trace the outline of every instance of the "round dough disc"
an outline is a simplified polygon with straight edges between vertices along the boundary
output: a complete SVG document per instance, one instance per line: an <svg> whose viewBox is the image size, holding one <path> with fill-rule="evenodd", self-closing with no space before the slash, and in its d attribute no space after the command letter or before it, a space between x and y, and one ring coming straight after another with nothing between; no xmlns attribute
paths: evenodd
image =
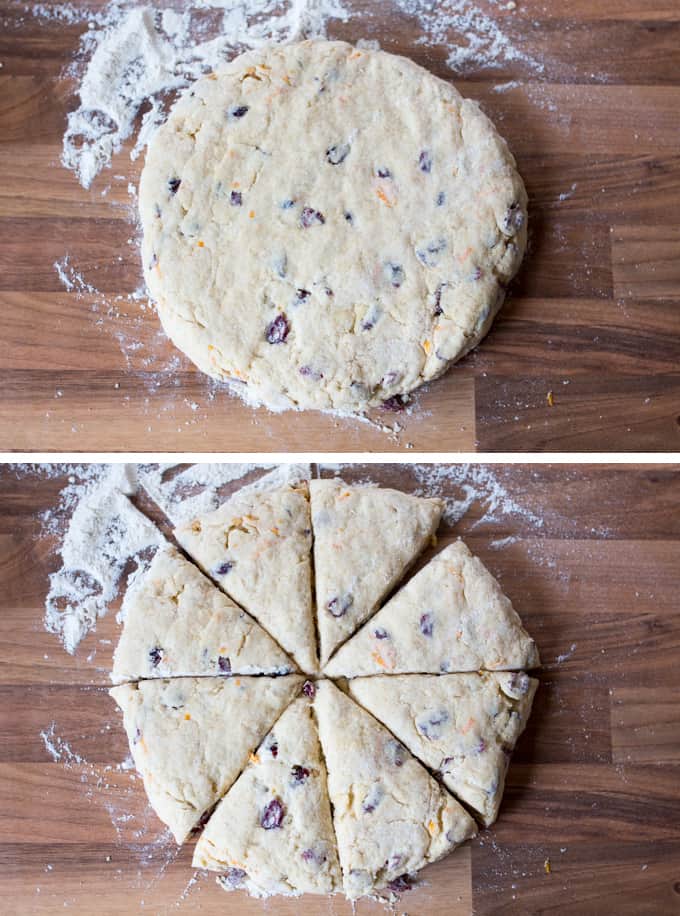
<svg viewBox="0 0 680 916"><path fill-rule="evenodd" d="M246 53L198 82L180 99L150 145L140 187L145 276L166 333L209 376L243 381L254 398L274 408L293 407L357 411L403 394L440 375L485 335L522 258L526 241L526 193L509 149L477 105L409 60L378 51L358 50L346 43L318 41L270 47Z"/></svg>

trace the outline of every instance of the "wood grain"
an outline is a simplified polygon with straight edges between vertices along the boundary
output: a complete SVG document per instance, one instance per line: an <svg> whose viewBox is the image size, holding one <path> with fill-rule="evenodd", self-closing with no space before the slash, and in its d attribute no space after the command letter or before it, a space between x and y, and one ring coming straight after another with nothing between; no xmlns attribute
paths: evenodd
<svg viewBox="0 0 680 916"><path fill-rule="evenodd" d="M35 19L15 0L0 0L0 240L1 374L0 449L209 450L246 451L547 450L663 451L680 449L680 287L677 216L680 205L680 8L675 0L574 0L568 4L521 0L514 12L490 0L476 0L480 11L496 19L520 53L536 59L534 68L519 58L492 68L480 62L455 77L446 63L451 46L465 39L452 28L437 48L419 44L419 23L387 0L346 0L351 21L330 23L330 37L378 39L386 50L407 55L478 100L509 141L530 194L530 250L509 299L484 343L443 378L416 395L410 411L397 415L375 414L378 426L311 413L276 415L249 409L198 373L162 336L155 314L141 301L130 298L141 282L128 181L136 185L142 162L132 163L125 149L86 192L59 163L66 112L75 106L74 83L62 75L86 26ZM53 264L69 254L71 267L102 294L64 289ZM78 5L97 12L105 0L87 0ZM550 389L561 393L553 410L545 399Z"/></svg>
<svg viewBox="0 0 680 916"><path fill-rule="evenodd" d="M394 910L414 916L524 914L663 916L680 913L680 616L677 601L680 560L680 466L473 466L453 477L421 465L346 465L341 472L348 481L369 479L410 492L424 488L457 503L466 500L466 486L473 488L473 500L457 523L440 527L438 549L460 534L496 575L538 643L543 663L533 714L513 756L499 821L472 843L423 873L423 885L403 897ZM0 467L0 745L0 895L19 916L69 911L79 914L182 913L305 916L349 916L351 909L339 899L260 902L238 894L227 896L205 875L192 884L191 845L179 850L147 804L141 783L126 765L127 743L116 708L106 693L112 652L119 633L113 607L71 657L42 626L47 575L58 567L54 538L41 534L40 514L55 505L66 478ZM135 502L169 535L170 524L142 493ZM385 913L380 905L361 901L356 916ZM491 501L501 493L515 508L507 512Z"/></svg>

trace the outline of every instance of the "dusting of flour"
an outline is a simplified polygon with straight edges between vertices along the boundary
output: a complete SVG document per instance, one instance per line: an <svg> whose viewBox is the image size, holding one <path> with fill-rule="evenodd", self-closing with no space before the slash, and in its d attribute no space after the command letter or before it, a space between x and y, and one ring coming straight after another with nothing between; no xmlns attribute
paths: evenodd
<svg viewBox="0 0 680 916"><path fill-rule="evenodd" d="M49 576L49 588L45 602L45 625L47 630L58 635L67 652L74 653L84 636L94 628L99 617L106 613L109 604L118 594L119 581L129 560L135 557L141 565L143 552L162 544L165 539L155 525L134 507L128 498L137 488L134 465L117 464L98 468L81 483L73 476L64 498L71 503L73 510L60 547L61 567Z"/></svg>

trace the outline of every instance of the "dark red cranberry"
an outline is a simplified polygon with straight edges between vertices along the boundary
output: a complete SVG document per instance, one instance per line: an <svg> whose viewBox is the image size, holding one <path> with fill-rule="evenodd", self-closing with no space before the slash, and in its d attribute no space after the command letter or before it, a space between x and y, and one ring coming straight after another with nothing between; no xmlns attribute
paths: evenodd
<svg viewBox="0 0 680 916"><path fill-rule="evenodd" d="M302 693L310 699L314 699L316 692L316 688L314 682L307 680L304 684L302 688Z"/></svg>
<svg viewBox="0 0 680 916"><path fill-rule="evenodd" d="M376 639L381 640L388 638L389 634L384 628L379 627L375 629L373 634Z"/></svg>
<svg viewBox="0 0 680 916"><path fill-rule="evenodd" d="M374 812L380 803L384 795L384 791L382 785L376 784L371 790L362 803L362 811L369 814Z"/></svg>
<svg viewBox="0 0 680 916"><path fill-rule="evenodd" d="M225 674L230 674L232 669L229 657L219 656L218 659L218 666L220 671Z"/></svg>
<svg viewBox="0 0 680 916"><path fill-rule="evenodd" d="M291 781L293 785L303 784L310 776L310 770L302 765L293 765L291 771Z"/></svg>
<svg viewBox="0 0 680 916"><path fill-rule="evenodd" d="M413 879L408 874L404 874L388 882L387 887L388 889L396 893L403 893L412 890L413 886Z"/></svg>
<svg viewBox="0 0 680 916"><path fill-rule="evenodd" d="M387 755L394 766L401 767L406 759L406 752L404 747L398 741L391 739L387 746Z"/></svg>
<svg viewBox="0 0 680 916"><path fill-rule="evenodd" d="M337 618L342 617L353 604L353 596L348 594L344 596L331 599L326 606L331 615Z"/></svg>
<svg viewBox="0 0 680 916"><path fill-rule="evenodd" d="M281 209L287 210L293 208L296 202L292 199L285 199L281 204Z"/></svg>
<svg viewBox="0 0 680 916"><path fill-rule="evenodd" d="M420 619L419 626L421 632L424 636L431 637L433 633L434 622L431 614L426 612L422 615Z"/></svg>
<svg viewBox="0 0 680 916"><path fill-rule="evenodd" d="M232 190L230 196L230 202L232 206L242 206L242 194L240 191Z"/></svg>
<svg viewBox="0 0 680 916"><path fill-rule="evenodd" d="M242 118L249 110L249 106L245 105L241 105L231 109L229 113L231 118L238 119Z"/></svg>
<svg viewBox="0 0 680 916"><path fill-rule="evenodd" d="M427 150L422 150L420 154L418 162L420 170L425 173L430 173L432 166L432 158L430 152Z"/></svg>
<svg viewBox="0 0 680 916"><path fill-rule="evenodd" d="M436 201L436 206L439 207L443 206L446 200L446 196L444 191L440 191L437 196Z"/></svg>
<svg viewBox="0 0 680 916"><path fill-rule="evenodd" d="M300 223L303 228L308 228L315 225L320 225L325 223L325 218L322 213L310 207L304 207L301 212L300 219Z"/></svg>
<svg viewBox="0 0 680 916"><path fill-rule="evenodd" d="M149 658L154 668L158 666L162 659L162 649L159 647L153 647L149 652Z"/></svg>
<svg viewBox="0 0 680 916"><path fill-rule="evenodd" d="M221 564L215 568L215 574L219 576L223 576L228 574L234 567L234 563L231 561L226 561Z"/></svg>
<svg viewBox="0 0 680 916"><path fill-rule="evenodd" d="M281 828L285 812L283 804L278 798L274 798L267 805L262 815L261 822L261 826L267 830Z"/></svg>
<svg viewBox="0 0 680 916"><path fill-rule="evenodd" d="M434 295L435 303L435 307L433 312L433 316L437 317L443 314L443 310L441 306L441 298L444 284L439 284L436 289Z"/></svg>
<svg viewBox="0 0 680 916"><path fill-rule="evenodd" d="M303 302L307 300L311 294L308 290L299 287L296 291L296 297L299 302Z"/></svg>
<svg viewBox="0 0 680 916"><path fill-rule="evenodd" d="M231 888L236 888L241 887L244 881L247 877L247 874L245 870L235 867L228 867L221 880L224 884Z"/></svg>
<svg viewBox="0 0 680 916"><path fill-rule="evenodd" d="M405 273L403 268L399 265L391 263L386 264L386 271L389 281L394 288L399 288L403 283L405 279Z"/></svg>
<svg viewBox="0 0 680 916"><path fill-rule="evenodd" d="M353 216L351 212L347 211L345 211L344 216L345 220L352 225L353 221Z"/></svg>
<svg viewBox="0 0 680 916"><path fill-rule="evenodd" d="M267 326L266 333L266 339L269 344L276 344L285 343L290 330L289 324L285 314L281 313Z"/></svg>
<svg viewBox="0 0 680 916"><path fill-rule="evenodd" d="M181 179L177 178L172 178L168 180L168 187L172 195L176 194L181 184Z"/></svg>
<svg viewBox="0 0 680 916"><path fill-rule="evenodd" d="M377 169L377 175L379 178L388 179L392 177L392 173L387 167L382 167Z"/></svg>
<svg viewBox="0 0 680 916"><path fill-rule="evenodd" d="M276 741L272 741L268 748L269 751L272 757L275 759L278 757L278 744Z"/></svg>
<svg viewBox="0 0 680 916"><path fill-rule="evenodd" d="M481 754L482 753L487 749L487 745L486 741L482 738L481 738L476 748L476 752Z"/></svg>
<svg viewBox="0 0 680 916"><path fill-rule="evenodd" d="M441 726L449 721L449 713L445 710L440 710L430 715L431 716L426 720L417 721L417 727L421 734L429 740L438 740L441 736L442 731Z"/></svg>
<svg viewBox="0 0 680 916"><path fill-rule="evenodd" d="M400 394L396 394L382 402L381 409L396 412L403 411L408 403L404 395Z"/></svg>
<svg viewBox="0 0 680 916"><path fill-rule="evenodd" d="M509 207L504 218L504 229L509 232L513 231L517 231L523 226L524 220L524 214L520 207L519 203L514 202Z"/></svg>

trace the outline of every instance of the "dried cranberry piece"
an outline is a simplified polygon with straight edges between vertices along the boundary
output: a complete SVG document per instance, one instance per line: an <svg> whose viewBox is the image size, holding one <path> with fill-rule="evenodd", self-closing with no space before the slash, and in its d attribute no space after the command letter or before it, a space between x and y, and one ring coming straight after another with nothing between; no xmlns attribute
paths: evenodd
<svg viewBox="0 0 680 916"><path fill-rule="evenodd" d="M290 326L285 314L281 313L267 326L266 333L266 339L269 344L276 344L285 343L290 330Z"/></svg>
<svg viewBox="0 0 680 916"><path fill-rule="evenodd" d="M362 811L365 813L373 813L380 803L384 795L384 789L380 784L376 784L364 799L362 806Z"/></svg>
<svg viewBox="0 0 680 916"><path fill-rule="evenodd" d="M396 412L404 410L408 402L405 396L401 394L398 394L384 400L381 405L381 409Z"/></svg>
<svg viewBox="0 0 680 916"><path fill-rule="evenodd" d="M235 867L228 867L221 879L224 884L231 888L236 888L241 887L244 881L247 877L247 874L245 870Z"/></svg>
<svg viewBox="0 0 680 916"><path fill-rule="evenodd" d="M420 631L424 636L431 637L433 634L434 621L432 615L426 612L421 616L419 624Z"/></svg>
<svg viewBox="0 0 680 916"><path fill-rule="evenodd" d="M302 693L310 699L314 698L316 693L316 689L315 685L312 681L306 680L302 688Z"/></svg>
<svg viewBox="0 0 680 916"><path fill-rule="evenodd" d="M471 275L471 281L478 281L482 278L483 272L480 267L476 267Z"/></svg>
<svg viewBox="0 0 680 916"><path fill-rule="evenodd" d="M163 650L159 647L153 647L149 652L149 658L151 662L153 667L157 667L162 659L162 654Z"/></svg>
<svg viewBox="0 0 680 916"><path fill-rule="evenodd" d="M432 159L431 154L428 150L424 150L420 153L418 162L420 170L425 173L430 173L432 166Z"/></svg>
<svg viewBox="0 0 680 916"><path fill-rule="evenodd" d="M406 752L404 747L398 741L391 739L388 743L387 747L388 755L393 765L397 767L401 767L406 759Z"/></svg>
<svg viewBox="0 0 680 916"><path fill-rule="evenodd" d="M385 275L394 288L399 288L403 283L405 279L405 273L403 267L400 265L389 262L385 266Z"/></svg>
<svg viewBox="0 0 680 916"><path fill-rule="evenodd" d="M272 741L268 748L269 751L272 757L275 759L278 757L278 744L276 741Z"/></svg>
<svg viewBox="0 0 680 916"><path fill-rule="evenodd" d="M168 180L168 187L172 195L176 194L181 184L181 179L177 178L172 178Z"/></svg>
<svg viewBox="0 0 680 916"><path fill-rule="evenodd" d="M349 211L345 211L344 216L345 220L352 225L353 221L353 214Z"/></svg>
<svg viewBox="0 0 680 916"><path fill-rule="evenodd" d="M442 731L441 726L449 721L449 713L445 710L438 710L430 715L428 719L418 721L416 724L418 731L429 740L437 740L441 737Z"/></svg>
<svg viewBox="0 0 680 916"><path fill-rule="evenodd" d="M303 783L310 777L310 769L298 764L292 766L291 773L292 778L291 781L293 785L298 785Z"/></svg>
<svg viewBox="0 0 680 916"><path fill-rule="evenodd" d="M441 306L441 298L444 284L439 284L436 289L434 295L435 303L435 307L433 312L433 316L437 317L443 314L443 310Z"/></svg>
<svg viewBox="0 0 680 916"><path fill-rule="evenodd" d="M404 874L394 879L387 884L387 888L392 891L398 893L402 893L413 889L413 880L409 874Z"/></svg>
<svg viewBox="0 0 680 916"><path fill-rule="evenodd" d="M229 116L234 119L239 119L243 117L249 110L249 106L245 105L241 105L231 109L229 113Z"/></svg>
<svg viewBox="0 0 680 916"><path fill-rule="evenodd" d="M377 175L379 178L388 179L392 177L392 173L388 168L384 167L377 168Z"/></svg>
<svg viewBox="0 0 680 916"><path fill-rule="evenodd" d="M440 191L437 196L436 201L436 206L439 207L443 206L446 200L446 196L444 191Z"/></svg>
<svg viewBox="0 0 680 916"><path fill-rule="evenodd" d="M296 202L292 199L285 199L281 204L281 209L287 210L293 208Z"/></svg>
<svg viewBox="0 0 680 916"><path fill-rule="evenodd" d="M226 561L219 565L215 569L215 575L222 576L226 575L232 570L235 565L233 561Z"/></svg>
<svg viewBox="0 0 680 916"><path fill-rule="evenodd" d="M513 202L506 212L503 223L505 230L509 232L514 231L518 231L523 226L524 220L524 214L518 202Z"/></svg>
<svg viewBox="0 0 680 916"><path fill-rule="evenodd" d="M296 291L296 297L299 302L303 302L307 300L311 294L308 290L299 287Z"/></svg>
<svg viewBox="0 0 680 916"><path fill-rule="evenodd" d="M349 594L341 597L335 597L327 603L326 608L332 616L337 618L342 617L353 604L353 596Z"/></svg>
<svg viewBox="0 0 680 916"><path fill-rule="evenodd" d="M446 249L447 244L445 239L441 238L431 242L424 248L416 249L416 256L423 265L429 267L435 267L438 261L438 255Z"/></svg>
<svg viewBox="0 0 680 916"><path fill-rule="evenodd" d="M242 206L242 194L240 191L232 190L230 196L230 202L232 206Z"/></svg>
<svg viewBox="0 0 680 916"><path fill-rule="evenodd" d="M482 738L480 738L479 742L475 749L477 753L482 753L487 749L487 745L486 741Z"/></svg>
<svg viewBox="0 0 680 916"><path fill-rule="evenodd" d="M218 659L218 664L219 670L225 674L230 674L232 669L229 657L219 656Z"/></svg>
<svg viewBox="0 0 680 916"><path fill-rule="evenodd" d="M300 219L300 223L303 228L308 228L314 225L320 225L325 223L325 218L322 213L310 207L304 207L301 212Z"/></svg>
<svg viewBox="0 0 680 916"><path fill-rule="evenodd" d="M388 638L389 634L384 628L379 627L375 629L373 634L376 639L381 640Z"/></svg>
<svg viewBox="0 0 680 916"><path fill-rule="evenodd" d="M342 143L340 144L336 144L330 147L326 151L326 160L332 165L339 165L346 159L349 154L351 148L349 143Z"/></svg>
<svg viewBox="0 0 680 916"><path fill-rule="evenodd" d="M269 802L264 811L260 822L262 827L267 830L281 828L285 812L284 806L278 798L274 798Z"/></svg>

